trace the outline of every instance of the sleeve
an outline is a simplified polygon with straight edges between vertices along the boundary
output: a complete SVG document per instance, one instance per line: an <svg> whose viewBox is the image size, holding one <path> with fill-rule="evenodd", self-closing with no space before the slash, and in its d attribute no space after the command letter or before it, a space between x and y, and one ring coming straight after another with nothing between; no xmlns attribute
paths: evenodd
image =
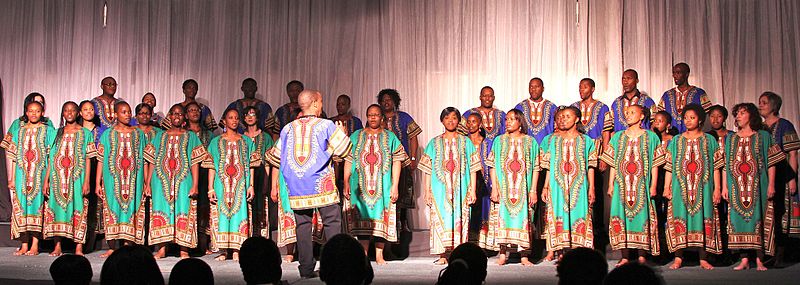
<svg viewBox="0 0 800 285"><path fill-rule="evenodd" d="M421 129L413 119L409 116L410 121L411 120L407 128L408 138L410 138L418 136L422 131Z"/></svg>
<svg viewBox="0 0 800 285"><path fill-rule="evenodd" d="M663 153L662 151L664 169L668 172L671 173L673 169L673 154L675 153L677 137L675 137L668 143L666 147L663 148Z"/></svg>
<svg viewBox="0 0 800 285"><path fill-rule="evenodd" d="M652 167L659 167L664 165L664 152L666 148L666 143L663 143L655 133L651 131L646 131L647 135L650 145L656 146L651 150L650 156L652 154Z"/></svg>
<svg viewBox="0 0 800 285"><path fill-rule="evenodd" d="M153 144L153 142L148 142L145 147L143 155L146 162L152 164L156 164L155 159L155 148Z"/></svg>
<svg viewBox="0 0 800 285"><path fill-rule="evenodd" d="M207 159L208 155L207 151L200 140L198 136L193 132L189 132L189 136L188 147L191 152L191 156L190 165L201 164Z"/></svg>
<svg viewBox="0 0 800 285"><path fill-rule="evenodd" d="M417 168L424 174L432 175L432 168L433 160L436 158L435 155L434 145L437 138L435 137L429 142L420 158Z"/></svg>
<svg viewBox="0 0 800 285"><path fill-rule="evenodd" d="M659 103L658 104L653 113L660 111L665 111L666 109L666 103L664 103L668 100L669 96L669 90L664 92Z"/></svg>
<svg viewBox="0 0 800 285"><path fill-rule="evenodd" d="M780 148L773 140L771 135L770 135L765 131L759 131L758 135L761 136L764 143L764 146L767 151L767 166L770 167L775 166L779 162L786 159L786 155Z"/></svg>
<svg viewBox="0 0 800 285"><path fill-rule="evenodd" d="M271 148L266 151L263 159L273 167L280 167L280 162L281 158L283 134L282 134Z"/></svg>
<svg viewBox="0 0 800 285"><path fill-rule="evenodd" d="M710 108L712 107L712 103L708 95L705 90L701 89L703 91L702 92L699 99L700 100L700 104L706 113L708 113Z"/></svg>
<svg viewBox="0 0 800 285"><path fill-rule="evenodd" d="M542 141L542 143L537 148L541 148L537 157L537 163L540 169L546 170L550 170L550 161L551 157L550 146L552 138L552 135L547 135Z"/></svg>
<svg viewBox="0 0 800 285"><path fill-rule="evenodd" d="M328 149L334 158L338 159L342 159L350 154L352 146L350 139L345 132L331 122L330 123L329 131L332 127L332 131L328 139Z"/></svg>
<svg viewBox="0 0 800 285"><path fill-rule="evenodd" d="M0 148L5 149L7 153L6 156L10 158L14 161L16 160L17 146L15 136L17 136L19 132L19 120L15 120L10 127L8 131L3 139L0 143Z"/></svg>
<svg viewBox="0 0 800 285"><path fill-rule="evenodd" d="M203 123L206 127L206 129L213 131L217 129L218 127L217 123L214 118L212 113L208 106L203 106L201 115L203 118Z"/></svg>
<svg viewBox="0 0 800 285"><path fill-rule="evenodd" d="M247 138L243 136L243 138L246 144L250 154L250 167L257 167L261 165L262 161L261 155L256 149L255 143L254 143L252 139Z"/></svg>
<svg viewBox="0 0 800 285"><path fill-rule="evenodd" d="M501 137L497 137L492 143L491 149L490 149L489 153L485 159L484 162L488 168L494 168L496 167L495 163L496 159L495 155L498 153L501 146L501 141L505 138Z"/></svg>
<svg viewBox="0 0 800 285"><path fill-rule="evenodd" d="M724 165L724 146L719 145L718 141L711 135L707 135L707 140L709 140L709 147L711 151L713 151L712 158L713 156L713 169L722 169Z"/></svg>
<svg viewBox="0 0 800 285"><path fill-rule="evenodd" d="M97 148L95 142L95 138L91 131L87 129L83 128L83 130L86 146L85 151L86 149L86 158L96 158L97 156Z"/></svg>
<svg viewBox="0 0 800 285"><path fill-rule="evenodd" d="M360 154L355 153L355 149L357 145L358 141L358 137L359 137L361 132L359 131L355 131L349 138L351 142L351 153L346 156L342 159L346 162L354 163L354 157ZM391 142L390 145L391 147Z"/></svg>
<svg viewBox="0 0 800 285"><path fill-rule="evenodd" d="M353 131L355 131L363 129L363 125L362 120L357 117L353 116L354 126Z"/></svg>
<svg viewBox="0 0 800 285"><path fill-rule="evenodd" d="M205 159L201 162L201 167L208 169L215 169L216 165L214 159L219 156L214 154L218 152L217 148L218 144L218 138L215 138L210 141L207 151L207 155Z"/></svg>
<svg viewBox="0 0 800 285"><path fill-rule="evenodd" d="M468 128L466 127L466 123L467 119L471 113L471 109L466 111L462 114L462 119L458 125L457 130L459 134L467 136L469 134L468 132Z"/></svg>
<svg viewBox="0 0 800 285"><path fill-rule="evenodd" d="M480 171L482 168L480 152L476 150L474 146L468 138L464 137L463 138L465 141L466 154L469 158L469 171L472 173Z"/></svg>
<svg viewBox="0 0 800 285"><path fill-rule="evenodd" d="M105 163L104 159L105 153L105 144L107 144L108 138L108 133L110 132L105 131L100 137L99 142L97 142L97 153L96 158L97 156L98 161L103 162Z"/></svg>
<svg viewBox="0 0 800 285"><path fill-rule="evenodd" d="M610 109L607 109L603 117L603 132L613 132L614 126L614 116Z"/></svg>
<svg viewBox="0 0 800 285"><path fill-rule="evenodd" d="M794 126L789 121L784 121L786 126L783 136L783 150L786 152L796 151L796 150L800 149L800 140Z"/></svg>
<svg viewBox="0 0 800 285"><path fill-rule="evenodd" d="M400 161L403 167L410 165L410 160L401 143L394 133L388 131L384 131L388 136L390 141L389 145L392 150L393 148L392 155L392 162ZM355 145L355 140L354 143Z"/></svg>
<svg viewBox="0 0 800 285"><path fill-rule="evenodd" d="M609 146L608 148L604 148L602 155L600 156L600 160L604 162L610 167L615 167L615 162L614 164L615 156L615 150L618 144L619 135L619 131L617 134L613 135L611 139L610 138Z"/></svg>
<svg viewBox="0 0 800 285"><path fill-rule="evenodd" d="M594 140L587 136L583 135L584 140L586 141L587 159L587 166L591 168L598 168L598 151L601 145L599 140Z"/></svg>
<svg viewBox="0 0 800 285"><path fill-rule="evenodd" d="M542 164L540 160L540 156L541 148L540 146L534 138L530 137L529 138L531 141L531 149L530 158L533 172L534 171L540 171L541 169Z"/></svg>

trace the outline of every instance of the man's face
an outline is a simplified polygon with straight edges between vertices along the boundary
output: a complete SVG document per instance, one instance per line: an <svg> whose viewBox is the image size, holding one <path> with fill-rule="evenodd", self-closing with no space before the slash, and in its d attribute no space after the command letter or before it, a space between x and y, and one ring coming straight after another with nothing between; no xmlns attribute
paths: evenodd
<svg viewBox="0 0 800 285"><path fill-rule="evenodd" d="M634 73L630 71L627 71L623 73L622 80L623 91L626 93L633 92L636 88L637 85L639 81L636 77Z"/></svg>
<svg viewBox="0 0 800 285"><path fill-rule="evenodd" d="M495 95L493 90L489 88L485 88L481 90L480 96L481 106L484 108L492 108L494 100L495 100Z"/></svg>

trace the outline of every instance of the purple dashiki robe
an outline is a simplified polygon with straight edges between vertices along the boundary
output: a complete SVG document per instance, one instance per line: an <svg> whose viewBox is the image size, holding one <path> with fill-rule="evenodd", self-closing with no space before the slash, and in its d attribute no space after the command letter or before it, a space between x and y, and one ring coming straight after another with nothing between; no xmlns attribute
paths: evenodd
<svg viewBox="0 0 800 285"><path fill-rule="evenodd" d="M612 133L614 126L613 117L607 105L599 101L596 101L591 104L584 104L580 101L571 104L581 111L581 120L583 132L594 140L602 139L602 134L607 131Z"/></svg>
<svg viewBox="0 0 800 285"><path fill-rule="evenodd" d="M534 102L530 99L526 99L515 106L515 109L522 111L525 116L525 120L527 128L528 134L536 139L537 143L541 143L542 139L554 131L554 117L557 110L557 106L549 100L543 99L539 102Z"/></svg>
<svg viewBox="0 0 800 285"><path fill-rule="evenodd" d="M686 128L683 122L682 113L685 106L689 104L697 104L703 107L704 110L708 111L712 104L706 92L702 89L698 87L691 86L686 92L679 92L676 86L666 91L662 96L661 100L656 109L656 111L667 111L672 116L673 120L671 125L677 129L679 133L685 132Z"/></svg>
<svg viewBox="0 0 800 285"><path fill-rule="evenodd" d="M636 95L631 99L627 99L624 94L615 99L611 106L612 115L614 124L613 125L613 132L616 132L627 129L627 124L624 115L624 109L632 104L636 104L644 107L650 110L655 106L655 102L651 97L644 93L637 91ZM641 127L644 129L649 130L654 114L651 112L650 118L646 118L641 123Z"/></svg>

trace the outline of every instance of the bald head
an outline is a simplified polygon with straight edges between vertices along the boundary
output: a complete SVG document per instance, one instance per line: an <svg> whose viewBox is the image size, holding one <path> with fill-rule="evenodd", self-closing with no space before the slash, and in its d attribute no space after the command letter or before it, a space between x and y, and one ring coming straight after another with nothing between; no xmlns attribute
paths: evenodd
<svg viewBox="0 0 800 285"><path fill-rule="evenodd" d="M322 100L322 96L320 92L316 90L306 89L301 92L298 96L298 104L303 113L308 115L310 114L319 115L321 114Z"/></svg>

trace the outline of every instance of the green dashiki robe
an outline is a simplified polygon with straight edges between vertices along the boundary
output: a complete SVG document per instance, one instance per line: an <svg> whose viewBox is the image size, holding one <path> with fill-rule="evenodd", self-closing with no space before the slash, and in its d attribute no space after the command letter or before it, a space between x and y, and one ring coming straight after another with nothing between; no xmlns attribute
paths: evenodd
<svg viewBox="0 0 800 285"><path fill-rule="evenodd" d="M211 246L213 250L226 249L239 249L241 245L250 235L252 230L250 206L247 201L246 193L250 186L250 168L259 165L261 159L251 139L245 136L235 141L230 141L221 136L217 136L211 140L208 152L208 158L203 163L203 167L215 170L215 174L213 186L217 200L217 204L210 207Z"/></svg>
<svg viewBox="0 0 800 285"><path fill-rule="evenodd" d="M669 252L690 247L702 248L711 253L720 254L722 250L719 216L713 201L714 183L714 172L722 168L723 164L723 154L715 138L710 133L694 139L688 139L682 134L670 140L665 152L665 164L666 175L671 175L671 190L665 191L672 191L672 199L667 205L667 216L666 239Z"/></svg>
<svg viewBox="0 0 800 285"><path fill-rule="evenodd" d="M357 130L350 137L353 148L345 160L352 164L350 180L345 182L350 183L350 198L343 201L345 232L359 236L372 236L382 238L390 242L397 242L396 205L390 200L394 162L407 162L408 158L398 138L391 131L383 130L377 134L368 134L363 130Z"/></svg>
<svg viewBox="0 0 800 285"><path fill-rule="evenodd" d="M551 134L544 138L541 145L540 166L549 170L549 201L546 208L547 223L545 231L547 250L550 251L581 247L593 248L593 232L592 209L588 200L589 183L588 178L589 168L597 168L598 146L590 137L582 134L574 138L568 139L556 134Z"/></svg>
<svg viewBox="0 0 800 285"><path fill-rule="evenodd" d="M43 188L48 165L48 153L56 135L56 130L43 122L38 127L25 124L13 124L4 139L0 144L0 148L6 149L6 156L15 163L14 176L14 190L11 199L12 206L11 229L11 235L12 239L20 238L21 234L27 232L42 232Z"/></svg>
<svg viewBox="0 0 800 285"><path fill-rule="evenodd" d="M459 135L453 139L447 139L440 135L431 140L426 147L418 166L419 170L430 176L430 186L433 203L430 207L430 253L436 255L450 251L457 246L468 241L469 219L470 207L467 200L467 194L475 189L469 189L471 180L475 178L475 173L481 169L479 154L470 140L465 136Z"/></svg>
<svg viewBox="0 0 800 285"><path fill-rule="evenodd" d="M754 249L763 250L769 255L773 255L775 246L774 242L775 234L774 208L773 201L767 199L767 191L769 182L768 169L784 159L785 155L773 141L771 135L767 132L762 130L748 137L742 137L737 134L727 136L725 142L725 172L729 194L728 245L729 249Z"/></svg>
<svg viewBox="0 0 800 285"><path fill-rule="evenodd" d="M62 133L61 137L56 138L49 155L49 199L45 208L44 229L43 234L44 238L62 237L71 239L75 242L81 244L85 243L87 228L88 199L83 194L84 181L91 185L92 181L86 181L89 177L87 161L97 155L93 135L87 128L81 128L77 131L70 134Z"/></svg>
<svg viewBox="0 0 800 285"><path fill-rule="evenodd" d="M98 146L98 156L102 163L102 168L104 195L103 199L104 205L104 223L106 240L125 240L140 244L144 244L145 214L146 210L142 187L144 183L144 149L148 142L144 132L138 129L134 129L130 132L120 132L112 126L102 134Z"/></svg>
<svg viewBox="0 0 800 285"><path fill-rule="evenodd" d="M255 196L252 207L254 230L259 230L262 237L269 237L270 232L269 227L269 215L268 206L269 204L271 184L267 174L269 169L267 164L261 163L258 167L254 169L254 186ZM253 138L255 146L255 151L261 158L265 157L266 153L275 143L269 133L262 132Z"/></svg>
<svg viewBox="0 0 800 285"><path fill-rule="evenodd" d="M656 134L647 129L637 137L630 137L625 130L614 134L610 141L610 147L604 151L601 159L611 167L615 169L614 186L609 219L609 236L612 249L641 249L649 251L654 255L660 254L658 235L658 227L655 209L650 197L650 189L652 181L651 170L662 163L663 156L656 153L661 141Z"/></svg>
<svg viewBox="0 0 800 285"><path fill-rule="evenodd" d="M186 131L181 134L170 134L166 132L161 132L155 135L144 151L145 160L152 165L152 175L150 179L151 195L150 223L148 240L149 244L158 244L172 242L184 247L193 248L197 246L197 200L189 197L194 180L200 177L193 177L191 167L205 160L207 156L206 151L199 139L193 132ZM200 180L198 185L206 182Z"/></svg>
<svg viewBox="0 0 800 285"><path fill-rule="evenodd" d="M144 133L148 143L152 141L156 136L164 131L159 128L155 127L151 127L149 131L146 131L142 129L139 129Z"/></svg>
<svg viewBox="0 0 800 285"><path fill-rule="evenodd" d="M532 183L534 172L538 172L538 161L539 145L532 136L524 135L516 139L504 133L493 140L490 154L486 157L486 165L495 172L497 184L493 184L492 191L498 191L499 197L499 203L492 203L489 212L488 231L481 231L480 246L488 250L499 251L501 246L509 245L516 245L521 250L530 249L531 232L533 212L529 206L529 193L537 191Z"/></svg>

